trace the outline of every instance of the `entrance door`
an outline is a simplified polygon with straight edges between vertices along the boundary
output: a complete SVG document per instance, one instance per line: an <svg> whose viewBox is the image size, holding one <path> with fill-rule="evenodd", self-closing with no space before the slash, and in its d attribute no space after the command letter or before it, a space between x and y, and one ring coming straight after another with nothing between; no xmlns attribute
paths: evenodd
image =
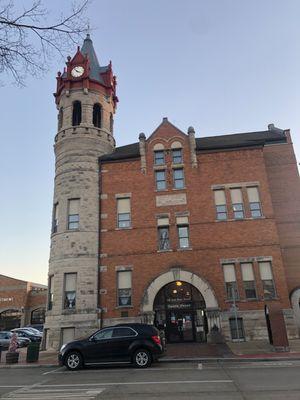
<svg viewBox="0 0 300 400"><path fill-rule="evenodd" d="M187 342L195 340L194 331L195 333L194 322L194 316L191 311L175 310L171 310L167 312L167 336L168 342Z"/></svg>

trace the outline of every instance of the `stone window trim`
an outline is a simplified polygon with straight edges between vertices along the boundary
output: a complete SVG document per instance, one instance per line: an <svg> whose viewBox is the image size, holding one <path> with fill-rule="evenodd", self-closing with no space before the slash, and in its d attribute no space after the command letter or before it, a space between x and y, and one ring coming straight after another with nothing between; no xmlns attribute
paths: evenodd
<svg viewBox="0 0 300 400"><path fill-rule="evenodd" d="M182 211L178 212L175 212L175 217L187 216L188 217L190 216L190 212L188 211Z"/></svg>
<svg viewBox="0 0 300 400"><path fill-rule="evenodd" d="M154 165L153 168L154 171L165 170L166 170L166 165L164 164L160 165Z"/></svg>
<svg viewBox="0 0 300 400"><path fill-rule="evenodd" d="M115 270L116 272L119 271L133 271L134 267L131 265L124 266L120 265L122 266L115 266Z"/></svg>
<svg viewBox="0 0 300 400"><path fill-rule="evenodd" d="M251 187L259 187L260 185L261 184L257 181L252 181L254 182L245 182L233 183L221 184L217 184L211 185L211 189L213 190L224 189L236 188Z"/></svg>
<svg viewBox="0 0 300 400"><path fill-rule="evenodd" d="M176 167L172 169L173 173L173 190L181 190L186 189L186 185L185 178L184 168L177 166ZM181 171L182 175L181 177L176 177L176 173L177 171ZM179 182L182 182L182 186L181 187L177 187L175 186L179 184Z"/></svg>
<svg viewBox="0 0 300 400"><path fill-rule="evenodd" d="M252 257L238 258L224 259L220 259L220 266L224 265L225 264L237 264L251 262L268 261L272 262L273 261L273 257L271 256L256 256Z"/></svg>
<svg viewBox="0 0 300 400"><path fill-rule="evenodd" d="M121 198L119 199L124 198L130 198L132 197L132 193L117 193L119 194L115 194L115 198L117 199Z"/></svg>
<svg viewBox="0 0 300 400"><path fill-rule="evenodd" d="M63 275L63 288L62 307L63 311L65 311L76 312L77 294L77 289L78 273L76 272L65 272ZM71 291L67 286L67 277L71 275L75 275L75 286Z"/></svg>

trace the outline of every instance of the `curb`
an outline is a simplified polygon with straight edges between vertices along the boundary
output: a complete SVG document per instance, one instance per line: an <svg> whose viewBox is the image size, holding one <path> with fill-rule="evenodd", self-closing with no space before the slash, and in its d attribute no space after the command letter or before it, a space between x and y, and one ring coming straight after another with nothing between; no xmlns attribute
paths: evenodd
<svg viewBox="0 0 300 400"><path fill-rule="evenodd" d="M252 358L246 357L242 357L236 356L238 357L228 357L224 358L216 357L205 357L199 358L201 357L189 358L169 358L167 357L159 359L159 363L167 363L198 362L207 363L211 362L218 363L225 363L240 362L238 363L254 362L291 361L300 361L300 356L294 357L262 357L258 358L250 357ZM57 364L25 364L9 365L3 364L5 365L0 365L0 370L2 369L35 368L57 368L61 367Z"/></svg>

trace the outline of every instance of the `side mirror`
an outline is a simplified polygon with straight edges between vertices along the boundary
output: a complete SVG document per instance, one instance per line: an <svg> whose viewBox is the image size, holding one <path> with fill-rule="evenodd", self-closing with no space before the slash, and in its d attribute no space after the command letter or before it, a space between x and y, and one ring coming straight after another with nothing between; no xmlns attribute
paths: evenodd
<svg viewBox="0 0 300 400"><path fill-rule="evenodd" d="M94 342L96 341L94 336L91 336L89 339L89 341Z"/></svg>

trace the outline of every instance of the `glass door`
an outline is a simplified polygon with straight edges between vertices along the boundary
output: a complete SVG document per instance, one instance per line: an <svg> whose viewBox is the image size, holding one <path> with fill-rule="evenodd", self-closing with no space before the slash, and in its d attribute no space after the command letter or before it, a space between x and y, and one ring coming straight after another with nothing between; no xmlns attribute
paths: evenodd
<svg viewBox="0 0 300 400"><path fill-rule="evenodd" d="M173 310L168 312L167 319L167 334L168 338L167 338L169 342L187 342L195 340L194 317L193 313L191 311Z"/></svg>

